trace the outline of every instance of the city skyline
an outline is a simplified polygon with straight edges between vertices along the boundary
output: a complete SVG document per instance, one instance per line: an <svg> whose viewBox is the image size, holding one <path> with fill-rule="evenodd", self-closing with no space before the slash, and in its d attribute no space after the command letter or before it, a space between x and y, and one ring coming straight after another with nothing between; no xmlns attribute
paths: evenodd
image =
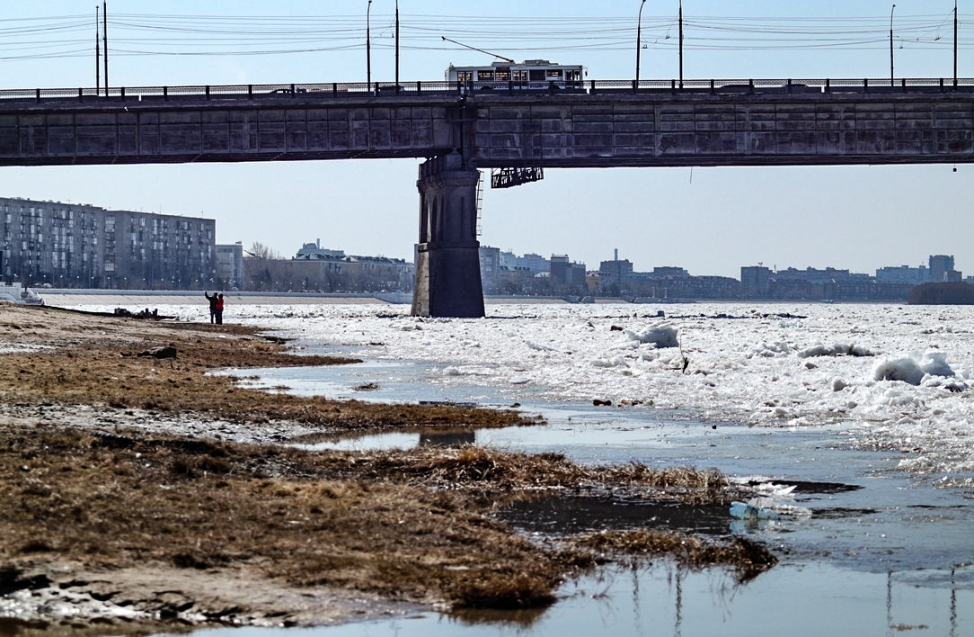
<svg viewBox="0 0 974 637"><path fill-rule="evenodd" d="M871 271L882 258L892 265L912 264L917 255L947 253L965 263L974 234L965 214L974 195L971 165L897 166L698 168L547 170L544 181L507 190L484 190L481 243L521 252L568 253L579 262L596 263L617 248L635 261L679 264L691 271L738 277L741 264L838 264L856 271ZM218 243L251 242L254 235L282 254L305 239L304 227L324 227L323 239L350 251L410 259L417 234L419 198L414 185L420 159L286 163L130 166L12 167L0 168L0 191L8 196L96 203L107 208L209 217L218 221ZM277 6L248 1L206 4L172 0L163 10L146 0L114 0L108 3L111 86L343 81L365 81L365 2L336 5L300 0ZM819 0L788 3L754 0L728 5L714 0L685 0L687 78L780 77L888 78L891 62L889 32L893 31L896 77L951 77L953 2L902 0L891 17L889 2ZM488 63L491 57L439 41L442 34L516 59L541 58L586 65L590 79L625 79L633 77L638 2L587 3L578 1L523 3L501 0L488 9L435 0L400 0L403 41L400 72L403 81L441 79L448 64ZM33 24L29 19L62 17L67 43L62 47L15 33L0 48L5 64L0 86L8 88L94 86L94 16L90 2L52 0L42 6L26 3L9 7L4 19L12 30ZM677 1L647 2L642 17L641 78L675 79L679 68L675 34ZM371 10L372 80L389 81L396 75L391 38L392 0L374 0ZM972 14L960 2L959 76L972 77ZM207 44L188 35L188 28L227 32ZM166 40L139 25L174 28L173 41ZM300 22L308 27L298 35L284 33ZM545 37L529 36L545 23ZM275 20L245 20L245 16L267 16Z"/></svg>

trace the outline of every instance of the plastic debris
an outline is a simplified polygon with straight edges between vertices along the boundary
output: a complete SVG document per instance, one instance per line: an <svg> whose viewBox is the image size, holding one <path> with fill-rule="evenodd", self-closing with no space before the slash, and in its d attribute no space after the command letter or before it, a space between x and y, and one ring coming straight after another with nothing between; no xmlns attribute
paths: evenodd
<svg viewBox="0 0 974 637"><path fill-rule="evenodd" d="M758 519L778 519L779 515L776 511L746 503L736 501L731 504L730 511L731 516L740 519L749 519L753 520Z"/></svg>

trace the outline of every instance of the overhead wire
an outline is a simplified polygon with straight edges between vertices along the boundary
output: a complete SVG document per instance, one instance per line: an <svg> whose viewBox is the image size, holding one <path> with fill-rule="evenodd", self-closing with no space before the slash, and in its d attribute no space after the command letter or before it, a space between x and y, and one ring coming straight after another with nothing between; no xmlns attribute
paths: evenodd
<svg viewBox="0 0 974 637"><path fill-rule="evenodd" d="M108 15L114 53L122 55L157 56L246 56L279 55L364 48L364 25L360 15L305 15L295 16L139 13L119 13ZM636 30L629 16L490 16L414 14L402 16L400 47L404 49L456 51L461 47L443 43L442 35L484 48L498 48L512 54L545 51L607 51L631 49ZM884 16L825 17L730 16L687 16L684 22L684 47L690 50L737 51L841 49L850 50L879 49L889 45L889 20ZM0 19L0 60L25 60L89 56L93 16L66 15L49 17ZM897 16L894 43L901 48L946 48L954 41L941 35L954 14ZM647 48L677 47L677 22L675 16L646 16L642 23L642 36ZM373 15L372 45L378 48L390 47L394 22L391 14ZM958 47L974 47L973 16L964 16Z"/></svg>

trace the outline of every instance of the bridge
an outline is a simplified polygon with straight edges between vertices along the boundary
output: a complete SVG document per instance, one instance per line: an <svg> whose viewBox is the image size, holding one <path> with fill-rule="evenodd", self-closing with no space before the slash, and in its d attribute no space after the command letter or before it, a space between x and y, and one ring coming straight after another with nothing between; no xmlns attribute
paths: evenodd
<svg viewBox="0 0 974 637"><path fill-rule="evenodd" d="M886 80L751 80L587 81L572 85L458 84L454 83L254 85L91 89L0 90L0 165L43 165L328 160L363 158L424 158L419 170L420 230L413 314L472 318L484 315L476 224L480 168L535 170L539 168L963 163L974 162L974 80L914 79Z"/></svg>

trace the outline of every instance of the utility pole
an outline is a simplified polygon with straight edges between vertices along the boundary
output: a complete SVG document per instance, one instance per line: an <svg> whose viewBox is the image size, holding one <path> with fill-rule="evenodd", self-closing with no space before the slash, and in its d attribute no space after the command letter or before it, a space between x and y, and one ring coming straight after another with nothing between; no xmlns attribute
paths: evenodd
<svg viewBox="0 0 974 637"><path fill-rule="evenodd" d="M368 0L367 9L366 41L367 63L367 84L371 92L371 65L370 42L370 11L372 0Z"/></svg>
<svg viewBox="0 0 974 637"><path fill-rule="evenodd" d="M400 78L399 74L400 68L400 47L399 43L400 39L400 24L399 17L398 0L396 0L395 7L395 91L398 95L400 88Z"/></svg>
<svg viewBox="0 0 974 637"><path fill-rule="evenodd" d="M890 20L890 30L889 34L890 46L890 77L891 87L893 86L894 80L894 56L893 33L893 12L895 9L896 4L893 4L891 9Z"/></svg>
<svg viewBox="0 0 974 637"><path fill-rule="evenodd" d="M103 20L104 67L104 74L105 96L108 97L109 85L109 60L107 28L107 0L103 0L102 14Z"/></svg>
<svg viewBox="0 0 974 637"><path fill-rule="evenodd" d="M100 38L99 19L100 17L99 8L96 4L96 19L95 23L96 27L96 35L95 39L96 47L95 51L96 55L95 63L96 79L96 96L100 94L100 66L101 62L100 57Z"/></svg>
<svg viewBox="0 0 974 637"><path fill-rule="evenodd" d="M958 81L958 14L957 0L955 0L954 15L954 30L953 63L953 83L956 88Z"/></svg>
<svg viewBox="0 0 974 637"><path fill-rule="evenodd" d="M683 15L682 6L682 0L680 0L679 5L679 76L680 88L683 88L684 72L684 56L683 58L684 42Z"/></svg>
<svg viewBox="0 0 974 637"><path fill-rule="evenodd" d="M635 80L634 89L638 88L640 73L640 61L641 39L641 16L646 0L641 0L640 6L638 14L637 25L636 57Z"/></svg>

